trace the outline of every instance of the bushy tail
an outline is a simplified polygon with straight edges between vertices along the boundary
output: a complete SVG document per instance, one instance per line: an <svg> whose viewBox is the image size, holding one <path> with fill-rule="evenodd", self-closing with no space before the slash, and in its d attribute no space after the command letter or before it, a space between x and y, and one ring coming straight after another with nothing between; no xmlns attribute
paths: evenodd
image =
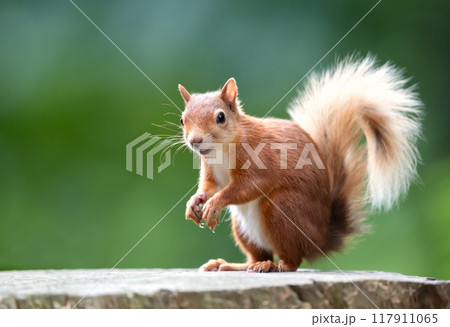
<svg viewBox="0 0 450 327"><path fill-rule="evenodd" d="M336 250L340 248L346 235L356 232L366 204L370 202L372 209L391 208L407 191L416 174L416 168L419 157L416 142L421 133L420 112L421 103L413 89L405 87L408 80L403 78L400 71L390 64L376 67L374 58L369 56L363 59L348 58L332 69L321 74L310 77L304 92L290 105L289 112L293 120L302 126L312 137L324 155L329 173L333 201L330 231L332 235L329 246L329 250Z"/></svg>

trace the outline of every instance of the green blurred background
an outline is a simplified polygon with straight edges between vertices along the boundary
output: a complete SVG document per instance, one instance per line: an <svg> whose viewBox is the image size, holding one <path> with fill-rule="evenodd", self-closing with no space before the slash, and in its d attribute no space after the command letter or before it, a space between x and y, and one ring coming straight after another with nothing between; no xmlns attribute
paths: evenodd
<svg viewBox="0 0 450 327"><path fill-rule="evenodd" d="M192 169L192 154L187 151L178 153L174 164L151 180L125 170L125 145L143 133L166 134L171 132L152 126L168 120L178 123L179 118L164 113L177 111L161 93L147 80L67 1L3 1L0 6L0 269L99 268L113 266L196 182L198 171ZM237 79L241 97L249 114L262 117L377 1L344 0L318 1L100 1L77 0L77 4L133 59L179 107L182 103L176 84L181 83L191 91L218 89L231 75ZM413 186L406 200L389 213L370 215L373 232L362 237L356 245L331 257L341 269L372 269L450 279L450 111L448 105L450 78L450 1L385 0L323 60L318 69L331 65L338 58L354 52L377 54L381 62L391 60L413 78L426 105L424 128L425 141L419 142L424 164L419 167L421 182ZM119 268L197 267L210 258L220 257L241 262L243 257L231 238L229 222L222 223L214 234L184 220L185 199L120 263ZM272 112L272 116L287 117L285 107L296 96L293 92ZM313 263L312 268L336 269L327 259Z"/></svg>

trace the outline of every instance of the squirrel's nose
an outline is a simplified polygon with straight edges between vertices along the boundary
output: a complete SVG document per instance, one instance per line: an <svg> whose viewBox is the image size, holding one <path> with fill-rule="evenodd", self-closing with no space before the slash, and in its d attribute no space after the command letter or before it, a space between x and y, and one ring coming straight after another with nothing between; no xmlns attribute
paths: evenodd
<svg viewBox="0 0 450 327"><path fill-rule="evenodd" d="M190 143L194 148L198 148L203 141L202 137L197 136L195 137L190 139Z"/></svg>

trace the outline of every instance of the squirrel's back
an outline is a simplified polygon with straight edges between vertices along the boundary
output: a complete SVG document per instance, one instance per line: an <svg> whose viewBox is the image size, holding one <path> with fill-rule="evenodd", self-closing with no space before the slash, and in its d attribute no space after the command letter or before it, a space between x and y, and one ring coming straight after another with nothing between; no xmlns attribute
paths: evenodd
<svg viewBox="0 0 450 327"><path fill-rule="evenodd" d="M337 250L341 247L346 236L358 231L365 206L369 203L373 209L385 208L389 210L408 189L416 174L416 168L419 158L416 142L421 133L420 112L421 103L411 87L406 87L407 79L403 78L400 71L388 63L378 68L375 64L375 59L369 56L363 59L349 58L322 74L310 77L305 89L291 105L289 111L291 118L309 133L324 155L329 176L332 199L329 250Z"/></svg>

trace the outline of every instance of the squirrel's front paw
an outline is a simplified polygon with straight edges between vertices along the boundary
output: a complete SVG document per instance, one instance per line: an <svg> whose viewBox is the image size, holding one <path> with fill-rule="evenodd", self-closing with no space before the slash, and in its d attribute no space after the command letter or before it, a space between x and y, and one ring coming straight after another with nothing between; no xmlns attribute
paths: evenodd
<svg viewBox="0 0 450 327"><path fill-rule="evenodd" d="M200 226L202 218L202 211L200 208L200 204L204 204L206 201L206 193L202 192L204 193L198 193L192 196L190 200L187 202L186 211L185 215L186 219L190 219L194 221L198 226Z"/></svg>
<svg viewBox="0 0 450 327"><path fill-rule="evenodd" d="M220 219L220 213L222 208L218 203L217 198L213 197L207 201L203 208L202 213L202 219L205 220L209 228L214 232L214 227L219 223Z"/></svg>

